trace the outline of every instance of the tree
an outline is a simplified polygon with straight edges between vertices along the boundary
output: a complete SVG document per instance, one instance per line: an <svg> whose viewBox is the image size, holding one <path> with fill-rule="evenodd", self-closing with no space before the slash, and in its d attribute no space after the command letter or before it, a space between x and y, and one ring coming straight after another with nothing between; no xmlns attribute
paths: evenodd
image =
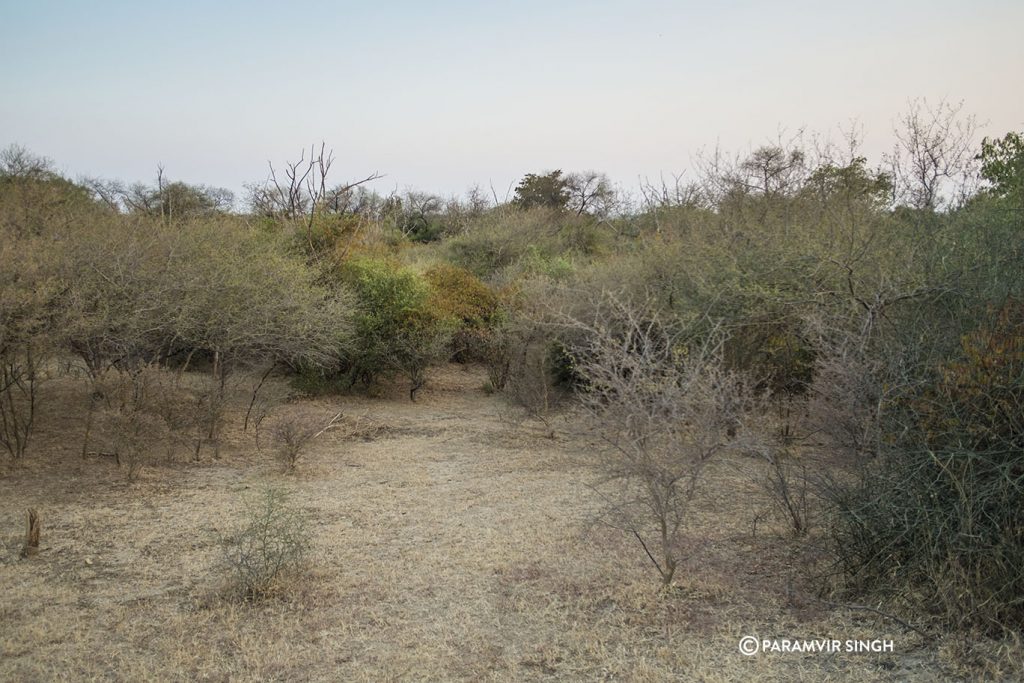
<svg viewBox="0 0 1024 683"><path fill-rule="evenodd" d="M0 444L16 459L24 456L35 423L38 388L54 349L53 338L59 328L57 321L63 284L58 276L56 253L74 224L95 208L83 190L55 172L50 161L32 154L22 147L12 146L0 152Z"/></svg>
<svg viewBox="0 0 1024 683"><path fill-rule="evenodd" d="M914 100L897 122L895 133L897 141L892 153L887 157L894 183L894 200L922 211L938 211L965 199L971 192L970 182L975 165L975 158L971 152L974 148L977 125L975 117L962 115L962 103L952 105L942 100L934 108L925 100Z"/></svg>
<svg viewBox="0 0 1024 683"><path fill-rule="evenodd" d="M201 394L202 426L195 453L205 443L217 444L227 378L237 367L265 363L321 368L333 366L345 345L351 313L343 288L323 286L318 272L286 250L284 237L256 231L234 218L169 223L159 218L114 215L82 226L60 246L61 281L69 284L63 294L59 336L67 348L82 358L95 384L110 373L136 395L143 395L146 370L176 358L184 370L195 357L211 360L211 370Z"/></svg>
<svg viewBox="0 0 1024 683"><path fill-rule="evenodd" d="M0 151L0 178L40 179L44 180L53 179L56 175L53 169L53 164L50 159L33 154L26 148L15 143Z"/></svg>
<svg viewBox="0 0 1024 683"><path fill-rule="evenodd" d="M35 421L38 387L43 377L41 371L48 359L54 314L60 286L53 276L53 262L46 240L34 236L16 238L0 228L0 317L0 444L16 459L24 456Z"/></svg>
<svg viewBox="0 0 1024 683"><path fill-rule="evenodd" d="M336 209L346 206L352 192L355 188L383 177L375 172L360 180L332 187L328 184L328 177L334 162L333 150L327 150L323 141L319 150L311 146L308 160L304 151L297 162L285 164L283 178L279 178L278 173L273 164L269 164L269 177L261 184L247 185L249 206L253 213L286 222L292 221L301 223L311 255L315 255L317 251L313 236L314 224L318 215L332 207Z"/></svg>
<svg viewBox="0 0 1024 683"><path fill-rule="evenodd" d="M982 177L991 184L990 192L997 197L1009 198L1016 201L1019 206L1024 206L1024 133L1009 132L1002 139L983 139L980 157Z"/></svg>
<svg viewBox="0 0 1024 683"><path fill-rule="evenodd" d="M568 193L567 208L578 216L587 213L602 217L607 215L612 211L615 200L615 192L608 177L604 174L596 171L586 171L571 174L566 178L565 187Z"/></svg>
<svg viewBox="0 0 1024 683"><path fill-rule="evenodd" d="M805 169L805 153L799 149L786 150L779 146L765 146L759 148L740 164L735 180L736 184L744 190L768 197L786 196L798 189L804 177Z"/></svg>
<svg viewBox="0 0 1024 683"><path fill-rule="evenodd" d="M355 317L355 341L348 368L350 380L369 385L378 378L401 373L410 380L410 399L415 400L416 392L425 385L425 371L433 364L446 357L447 348L453 329L452 321L444 319L437 308L431 305L429 282L408 268L400 268L385 260L357 257L349 260L342 266L340 277L356 294L358 311Z"/></svg>
<svg viewBox="0 0 1024 683"><path fill-rule="evenodd" d="M149 216L158 216L167 221L182 218L206 217L230 212L234 205L235 197L231 190L205 185L195 185L177 181L167 182L162 165L158 167L155 187L138 182L128 186L119 181L90 178L82 182L94 197L114 211Z"/></svg>
<svg viewBox="0 0 1024 683"><path fill-rule="evenodd" d="M870 206L882 206L892 195L892 181L889 175L881 171L874 171L866 167L867 161L865 157L855 157L846 165L840 166L830 162L817 167L810 175L805 189L815 193L817 199L823 202L833 199L839 199L845 202L865 202Z"/></svg>
<svg viewBox="0 0 1024 683"><path fill-rule="evenodd" d="M15 236L44 235L54 238L87 215L96 213L103 208L97 205L86 188L70 181L56 172L50 160L33 154L24 148L14 145L0 151L0 227L12 230Z"/></svg>
<svg viewBox="0 0 1024 683"><path fill-rule="evenodd" d="M570 192L567 178L563 177L561 170L555 170L549 173L541 175L527 174L519 183L515 189L514 205L524 209L539 207L561 210L565 209L570 199Z"/></svg>

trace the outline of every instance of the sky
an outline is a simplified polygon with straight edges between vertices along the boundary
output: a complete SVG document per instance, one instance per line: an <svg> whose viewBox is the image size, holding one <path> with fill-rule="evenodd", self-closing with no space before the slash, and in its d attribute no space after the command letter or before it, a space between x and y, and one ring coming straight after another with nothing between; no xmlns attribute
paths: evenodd
<svg viewBox="0 0 1024 683"><path fill-rule="evenodd" d="M322 140L335 151L334 182L382 173L374 188L457 194L476 184L504 195L513 182L529 172L599 170L629 190L641 180L691 171L695 156L717 146L737 154L804 129L838 137L855 122L864 131L864 153L874 161L893 144L893 122L913 98L964 104L962 112L976 115L985 135L1024 130L1024 4L1021 0L805 2L576 1L287 2L0 0L0 148L15 143L54 160L65 175L153 182L159 163L169 179L219 186L241 193L244 184L265 180L269 162L279 167Z"/></svg>

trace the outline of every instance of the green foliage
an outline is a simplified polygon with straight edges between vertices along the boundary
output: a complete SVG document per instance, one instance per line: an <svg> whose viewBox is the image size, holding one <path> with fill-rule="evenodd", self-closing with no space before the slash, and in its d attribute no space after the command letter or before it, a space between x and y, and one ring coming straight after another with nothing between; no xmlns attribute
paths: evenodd
<svg viewBox="0 0 1024 683"><path fill-rule="evenodd" d="M344 252L351 247L363 226L360 217L352 215L322 212L314 215L307 225L299 227L293 226L292 241L294 251L315 259L324 255L333 255Z"/></svg>
<svg viewBox="0 0 1024 683"><path fill-rule="evenodd" d="M450 358L457 362L481 361L487 357L487 351L490 347L495 327L503 317L498 294L468 271L448 264L438 264L427 271L424 276L432 288L428 305L432 312L447 323L452 329Z"/></svg>
<svg viewBox="0 0 1024 683"><path fill-rule="evenodd" d="M511 282L519 276L542 273L568 277L575 268L575 262L589 260L605 252L611 234L590 215L577 216L570 213L541 208L521 211L504 208L481 216L469 224L464 233L444 242L448 261L491 282Z"/></svg>
<svg viewBox="0 0 1024 683"><path fill-rule="evenodd" d="M817 201L826 201L837 199L846 202L865 202L872 206L881 207L891 198L893 187L891 177L880 171L873 171L867 168L867 160L863 157L857 157L844 167L829 163L819 167L811 173L805 187L805 192L813 192Z"/></svg>
<svg viewBox="0 0 1024 683"><path fill-rule="evenodd" d="M409 269L399 267L389 261L358 256L343 264L340 274L342 281L352 288L357 298L358 312L355 319L355 349L349 357L349 377L368 385L379 378L399 373L406 375L410 381L410 398L424 385L426 368L442 359L451 330L452 324L430 306L430 286L426 279Z"/></svg>
<svg viewBox="0 0 1024 683"><path fill-rule="evenodd" d="M426 271L425 278L431 287L430 305L442 317L455 319L464 327L480 328L489 325L498 313L499 301L497 294L469 271L449 264L438 264Z"/></svg>
<svg viewBox="0 0 1024 683"><path fill-rule="evenodd" d="M234 199L233 194L225 189L174 181L152 188L138 189L130 207L133 210L156 216L162 216L170 220L196 218L224 213L231 209Z"/></svg>
<svg viewBox="0 0 1024 683"><path fill-rule="evenodd" d="M567 180L559 169L542 175L534 174L527 174L519 183L515 189L513 204L523 209L542 208L561 210L565 208L570 199L570 195Z"/></svg>
<svg viewBox="0 0 1024 683"><path fill-rule="evenodd" d="M86 189L64 178L57 173L48 159L37 157L21 147L12 146L0 151L0 231L5 239L45 235L55 239L76 222L105 212L104 208L95 203Z"/></svg>
<svg viewBox="0 0 1024 683"><path fill-rule="evenodd" d="M992 191L996 196L1012 198L1019 206L1024 205L1024 133L1009 132L1001 139L985 139L982 144L981 158L982 166L981 170L983 178L992 183Z"/></svg>
<svg viewBox="0 0 1024 683"><path fill-rule="evenodd" d="M286 251L279 240L232 220L204 221L170 226L156 219L113 219L82 225L65 244L61 256L62 276L68 284L63 332L66 343L96 374L109 365L122 366L201 351L220 358L224 362L274 360L297 366L300 362L324 367L334 364L349 332L350 307L344 290L319 285L317 273Z"/></svg>

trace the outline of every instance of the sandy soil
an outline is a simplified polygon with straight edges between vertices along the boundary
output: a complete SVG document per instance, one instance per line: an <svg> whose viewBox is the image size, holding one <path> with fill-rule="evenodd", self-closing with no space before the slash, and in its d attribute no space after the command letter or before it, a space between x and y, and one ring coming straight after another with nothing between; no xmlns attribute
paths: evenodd
<svg viewBox="0 0 1024 683"><path fill-rule="evenodd" d="M709 474L708 492L693 515L688 562L669 592L658 591L657 577L637 543L621 533L592 523L602 501L589 486L596 478L586 459L600 444L568 417L554 421L555 439L541 425L515 419L500 397L485 395L480 371L453 366L438 371L415 404L400 389L379 398L345 397L296 403L278 409L325 416L344 411L343 427L319 436L292 475L236 427L220 461L152 463L131 483L108 457L79 457L82 415L58 411L43 416L45 429L25 463L6 468L0 484L0 680L367 680L775 680L947 680L965 677L948 649L868 613L825 609L794 590L787 546L765 530L752 536L752 521L765 507L755 483L757 463L724 461ZM286 489L311 518L315 556L309 570L280 595L254 605L227 598L219 537L242 522L245 501L267 484ZM771 638L893 639L894 653L740 655L738 642L743 635ZM37 507L43 518L43 549L36 558L19 558L25 509Z"/></svg>

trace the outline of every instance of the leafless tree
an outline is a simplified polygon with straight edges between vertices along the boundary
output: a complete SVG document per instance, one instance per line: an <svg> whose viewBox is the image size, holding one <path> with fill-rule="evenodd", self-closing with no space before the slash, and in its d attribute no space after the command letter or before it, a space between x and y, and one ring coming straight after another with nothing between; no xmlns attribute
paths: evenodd
<svg viewBox="0 0 1024 683"><path fill-rule="evenodd" d="M787 149L775 145L760 147L752 152L739 166L739 172L735 178L737 185L750 192L768 197L785 196L798 189L806 173L806 156L802 149Z"/></svg>
<svg viewBox="0 0 1024 683"><path fill-rule="evenodd" d="M50 159L35 155L26 148L16 144L12 144L0 151L0 177L4 176L27 179L43 179L55 176L53 163Z"/></svg>
<svg viewBox="0 0 1024 683"><path fill-rule="evenodd" d="M921 210L939 210L955 204L971 194L976 182L976 162L974 155L978 124L974 116L963 114L963 103L951 104L943 100L934 106L922 99L910 101L908 110L897 120L894 131L897 141L892 152L886 159L895 180L894 190L896 203L904 203Z"/></svg>
<svg viewBox="0 0 1024 683"><path fill-rule="evenodd" d="M606 174L591 170L569 174L564 181L568 195L567 208L578 216L587 213L600 217L607 217L615 208L616 193Z"/></svg>

